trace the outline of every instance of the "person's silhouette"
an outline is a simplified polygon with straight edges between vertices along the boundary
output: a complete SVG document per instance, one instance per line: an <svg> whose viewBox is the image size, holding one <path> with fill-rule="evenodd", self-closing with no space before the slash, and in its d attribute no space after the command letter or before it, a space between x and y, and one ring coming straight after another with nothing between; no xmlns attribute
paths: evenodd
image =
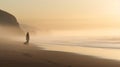
<svg viewBox="0 0 120 67"><path fill-rule="evenodd" d="M28 44L30 39L29 31L28 33L27 31L26 38L26 42L23 44Z"/></svg>

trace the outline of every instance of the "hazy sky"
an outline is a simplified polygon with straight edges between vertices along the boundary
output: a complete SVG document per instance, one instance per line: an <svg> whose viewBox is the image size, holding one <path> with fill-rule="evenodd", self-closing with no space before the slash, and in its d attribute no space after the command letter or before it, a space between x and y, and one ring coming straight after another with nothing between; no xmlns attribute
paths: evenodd
<svg viewBox="0 0 120 67"><path fill-rule="evenodd" d="M102 24L115 25L120 26L117 24L120 24L120 0L0 0L0 9L6 10L14 15L18 18L20 22L37 22L37 23L41 22L41 19L48 20L74 20L78 22L62 22L65 24L71 24L71 25L76 23L77 24L81 24L85 23L92 24L92 22L94 26L94 24L98 24L98 25L102 23ZM57 22L54 23L57 24ZM50 23L49 21L48 23ZM52 21L51 23L53 23Z"/></svg>

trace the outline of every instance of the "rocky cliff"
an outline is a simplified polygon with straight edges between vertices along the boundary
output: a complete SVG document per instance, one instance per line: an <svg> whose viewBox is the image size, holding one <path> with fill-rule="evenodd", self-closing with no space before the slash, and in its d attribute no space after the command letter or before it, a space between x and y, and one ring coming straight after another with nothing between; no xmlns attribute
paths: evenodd
<svg viewBox="0 0 120 67"><path fill-rule="evenodd" d="M9 13L5 11L1 10L0 11L0 26L4 27L8 27L6 28L11 27L12 27L10 30L13 30L18 33L23 33L22 29L21 29L19 24L16 18L16 17ZM10 32L11 31L9 31L9 32ZM13 33L14 33L14 32L13 31Z"/></svg>

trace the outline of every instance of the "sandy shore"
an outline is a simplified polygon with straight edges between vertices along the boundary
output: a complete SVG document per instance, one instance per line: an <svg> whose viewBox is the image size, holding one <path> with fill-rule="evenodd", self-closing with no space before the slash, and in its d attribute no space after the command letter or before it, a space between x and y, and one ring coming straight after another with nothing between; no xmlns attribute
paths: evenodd
<svg viewBox="0 0 120 67"><path fill-rule="evenodd" d="M101 59L94 57L82 55L80 55L72 53L63 52L53 51L41 50L44 48L39 48L37 47L33 44L25 45L21 42L19 42L11 40L12 41L8 40L1 39L0 44L0 67L120 67L120 62L116 61Z"/></svg>

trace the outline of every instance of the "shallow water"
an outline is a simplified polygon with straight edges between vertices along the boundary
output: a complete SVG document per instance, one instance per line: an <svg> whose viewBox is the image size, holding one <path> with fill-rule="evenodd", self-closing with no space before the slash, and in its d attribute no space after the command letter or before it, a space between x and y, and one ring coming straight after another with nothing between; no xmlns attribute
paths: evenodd
<svg viewBox="0 0 120 67"><path fill-rule="evenodd" d="M83 38L85 39L79 38L71 38L55 37L47 37L49 38L45 37L47 38L41 38L33 39L32 42L33 42L39 47L41 47L45 49L43 50L57 51L68 52L75 53L79 54L92 56L100 58L109 59L116 60L120 61L120 39L116 38L110 38L104 39L106 38L102 39L92 39L94 38L90 39L87 39Z"/></svg>

